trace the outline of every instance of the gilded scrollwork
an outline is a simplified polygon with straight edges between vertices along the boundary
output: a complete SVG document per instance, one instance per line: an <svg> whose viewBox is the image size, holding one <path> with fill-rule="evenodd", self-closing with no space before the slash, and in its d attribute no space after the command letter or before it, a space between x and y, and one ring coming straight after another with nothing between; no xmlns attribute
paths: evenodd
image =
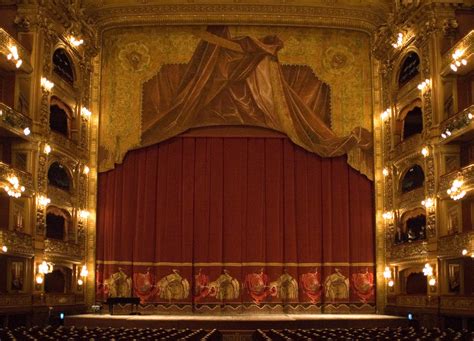
<svg viewBox="0 0 474 341"><path fill-rule="evenodd" d="M31 235L19 232L6 230L0 230L0 245L3 245L7 246L9 252L15 254L27 256L32 256L34 253L33 239L32 239Z"/></svg>
<svg viewBox="0 0 474 341"><path fill-rule="evenodd" d="M83 246L77 243L59 240L51 239L45 239L44 244L45 242L45 251L48 255L66 257L72 259L77 259L79 260L83 258L84 252Z"/></svg>

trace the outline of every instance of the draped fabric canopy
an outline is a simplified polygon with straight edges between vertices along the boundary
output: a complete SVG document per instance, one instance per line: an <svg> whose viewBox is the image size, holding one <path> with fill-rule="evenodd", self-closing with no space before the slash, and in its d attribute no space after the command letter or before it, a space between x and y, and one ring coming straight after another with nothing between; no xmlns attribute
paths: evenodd
<svg viewBox="0 0 474 341"><path fill-rule="evenodd" d="M284 133L296 144L323 157L331 157L343 155L353 148L360 149L363 161L353 167L370 176L367 165L371 164L371 134L363 128L355 127L349 136L337 137L330 128L330 116L329 87L314 76L308 67L296 67L282 66L278 60L278 52L284 45L276 36L268 36L260 40L252 37L231 37L227 27L217 26L210 26L203 35L190 62L186 65L170 65L163 67L159 74L144 84L142 110L142 146L152 145L178 135L193 127L220 125L250 125L270 128Z"/></svg>
<svg viewBox="0 0 474 341"><path fill-rule="evenodd" d="M226 307L233 311L247 308L262 309L265 304L275 307L290 305L292 309L321 309L321 304L331 307L342 305L348 309L358 309L374 302L373 262L374 257L373 193L372 182L348 166L345 157L322 158L295 145L286 136L266 134L266 137L210 137L180 136L158 144L130 152L123 163L111 171L99 174L97 236L97 294L99 299L114 296L139 296L144 303L189 307L194 311L205 311L214 307Z"/></svg>

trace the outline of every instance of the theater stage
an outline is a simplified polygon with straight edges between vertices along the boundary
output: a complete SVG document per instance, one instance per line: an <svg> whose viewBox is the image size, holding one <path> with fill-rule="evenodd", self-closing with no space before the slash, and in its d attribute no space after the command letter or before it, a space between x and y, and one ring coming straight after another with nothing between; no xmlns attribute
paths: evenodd
<svg viewBox="0 0 474 341"><path fill-rule="evenodd" d="M88 327L163 328L217 329L221 331L252 332L257 329L292 329L303 328L307 329L314 328L364 328L387 327L407 327L409 321L405 318L396 316L369 314L269 314L247 315L134 315L88 314L65 316L65 326Z"/></svg>

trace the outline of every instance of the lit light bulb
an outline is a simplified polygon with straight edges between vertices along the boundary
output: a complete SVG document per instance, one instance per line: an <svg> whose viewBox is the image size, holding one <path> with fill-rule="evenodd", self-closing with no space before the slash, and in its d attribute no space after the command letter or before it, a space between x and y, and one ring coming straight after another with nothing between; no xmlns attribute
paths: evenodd
<svg viewBox="0 0 474 341"><path fill-rule="evenodd" d="M85 210L81 210L79 213L80 218L85 219L87 219L88 218L90 214L89 211Z"/></svg>
<svg viewBox="0 0 474 341"><path fill-rule="evenodd" d="M77 47L83 44L84 43L83 39L77 39L73 36L70 36L69 39L70 43L74 46Z"/></svg>
<svg viewBox="0 0 474 341"><path fill-rule="evenodd" d="M392 219L393 217L393 212L389 211L383 213L383 218L387 220Z"/></svg>
<svg viewBox="0 0 474 341"><path fill-rule="evenodd" d="M39 273L38 273L35 278L36 283L38 284L42 284L44 280L42 275Z"/></svg>
<svg viewBox="0 0 474 341"><path fill-rule="evenodd" d="M435 286L436 284L436 279L435 278L431 278L429 281L429 285L431 286Z"/></svg>
<svg viewBox="0 0 474 341"><path fill-rule="evenodd" d="M81 269L80 276L83 277L87 277L89 272L88 273L87 266L85 265L83 265Z"/></svg>
<svg viewBox="0 0 474 341"><path fill-rule="evenodd" d="M462 59L461 62L461 64L465 66L466 64L467 66L467 60L466 59Z"/></svg>
<svg viewBox="0 0 474 341"><path fill-rule="evenodd" d="M54 83L48 80L47 78L43 77L41 79L41 85L45 91L50 92L54 86Z"/></svg>
<svg viewBox="0 0 474 341"><path fill-rule="evenodd" d="M389 279L393 276L391 276L391 271L389 267L387 266L386 266L384 271L383 274L383 275L385 279Z"/></svg>
<svg viewBox="0 0 474 341"><path fill-rule="evenodd" d="M87 165L86 165L84 165L83 172L83 174L87 175L88 173L89 175L90 169Z"/></svg>
<svg viewBox="0 0 474 341"><path fill-rule="evenodd" d="M23 132L25 136L26 136L30 135L31 131L29 127L25 127L27 128L24 128Z"/></svg>
<svg viewBox="0 0 474 341"><path fill-rule="evenodd" d="M441 136L443 139L447 138L447 135L444 133L442 133Z"/></svg>
<svg viewBox="0 0 474 341"><path fill-rule="evenodd" d="M388 285L389 287L393 287L394 286L394 282L392 279L388 281Z"/></svg>
<svg viewBox="0 0 474 341"><path fill-rule="evenodd" d="M468 250L467 249L463 249L462 251L462 255L465 256L468 254Z"/></svg>
<svg viewBox="0 0 474 341"><path fill-rule="evenodd" d="M2 246L2 250L4 253L8 252L8 247L5 245Z"/></svg>
<svg viewBox="0 0 474 341"><path fill-rule="evenodd" d="M433 269L429 263L426 263L423 269L423 272L424 276L432 276L433 274Z"/></svg>
<svg viewBox="0 0 474 341"><path fill-rule="evenodd" d="M384 176L388 176L389 174L389 170L386 168L384 168L382 172Z"/></svg>
<svg viewBox="0 0 474 341"><path fill-rule="evenodd" d="M421 151L421 154L424 156L422 157L427 157L429 155L429 151L427 147L423 147Z"/></svg>
<svg viewBox="0 0 474 341"><path fill-rule="evenodd" d="M458 69L456 65L454 64L450 64L450 68L455 72L457 72Z"/></svg>
<svg viewBox="0 0 474 341"><path fill-rule="evenodd" d="M22 60L20 58L16 63L16 65L15 63L16 68L20 68L22 64Z"/></svg>
<svg viewBox="0 0 474 341"><path fill-rule="evenodd" d="M45 144L44 148L44 152L45 154L49 154L51 151L52 150L50 145L49 144Z"/></svg>
<svg viewBox="0 0 474 341"><path fill-rule="evenodd" d="M82 286L84 282L83 281L82 279L78 279L77 283L78 283L79 286Z"/></svg>
<svg viewBox="0 0 474 341"><path fill-rule="evenodd" d="M472 119L474 116L470 111L467 116L469 120L473 120Z"/></svg>
<svg viewBox="0 0 474 341"><path fill-rule="evenodd" d="M39 195L37 201L38 199L38 205L42 207L46 207L51 201L48 197L41 195Z"/></svg>
<svg viewBox="0 0 474 341"><path fill-rule="evenodd" d="M86 107L82 107L81 109L81 113L83 117L87 118L91 117L92 114L90 110L89 111Z"/></svg>
<svg viewBox="0 0 474 341"><path fill-rule="evenodd" d="M433 207L434 206L434 202L432 198L427 198L427 199L422 201L421 204L427 208L428 209Z"/></svg>

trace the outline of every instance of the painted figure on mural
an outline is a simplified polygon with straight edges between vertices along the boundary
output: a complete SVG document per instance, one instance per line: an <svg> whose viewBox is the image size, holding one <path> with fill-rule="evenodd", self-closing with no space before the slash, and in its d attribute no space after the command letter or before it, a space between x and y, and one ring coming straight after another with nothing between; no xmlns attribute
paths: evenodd
<svg viewBox="0 0 474 341"><path fill-rule="evenodd" d="M224 269L221 275L215 281L210 283L209 285L211 293L215 297L220 300L230 300L235 299L239 297L240 288L240 284L236 279L231 276L228 270Z"/></svg>
<svg viewBox="0 0 474 341"><path fill-rule="evenodd" d="M298 285L296 280L288 273L287 269L285 269L283 274L279 277L277 281L271 283L270 288L276 288L277 292L276 296L283 301L294 300L298 298Z"/></svg>
<svg viewBox="0 0 474 341"><path fill-rule="evenodd" d="M334 273L328 276L325 281L324 285L325 289L325 296L328 300L333 301L343 299L349 299L349 279L342 274L338 268L336 268Z"/></svg>
<svg viewBox="0 0 474 341"><path fill-rule="evenodd" d="M158 289L158 293L160 298L170 300L181 300L187 298L189 295L190 287L189 283L187 279L181 276L179 270L173 268L172 273L164 277L157 283Z"/></svg>
<svg viewBox="0 0 474 341"><path fill-rule="evenodd" d="M144 303L151 298L157 293L158 289L155 284L155 277L150 272L151 268L147 268L146 273L133 273L134 292L140 299L141 303Z"/></svg>
<svg viewBox="0 0 474 341"><path fill-rule="evenodd" d="M302 290L305 295L310 299L311 303L317 303L320 299L322 291L322 287L321 283L320 274L316 267L313 272L309 272L301 275L300 280Z"/></svg>
<svg viewBox="0 0 474 341"><path fill-rule="evenodd" d="M359 298L364 304L369 300L374 297L374 278L373 273L368 271L368 268L365 268L365 271L352 274L352 287L354 292Z"/></svg>
<svg viewBox="0 0 474 341"><path fill-rule="evenodd" d="M196 301L198 301L208 296L210 292L209 287L209 276L203 273L201 268L200 268L195 276L194 287L194 296Z"/></svg>
<svg viewBox="0 0 474 341"><path fill-rule="evenodd" d="M258 271L250 274L247 274L245 280L245 287L255 303L259 304L269 296L276 296L276 287L270 287L269 282L268 276L264 273L264 269L260 268Z"/></svg>
<svg viewBox="0 0 474 341"><path fill-rule="evenodd" d="M117 272L113 274L107 279L104 282L105 290L103 291L107 292L109 297L131 297L131 278L127 276L121 267L119 267Z"/></svg>

